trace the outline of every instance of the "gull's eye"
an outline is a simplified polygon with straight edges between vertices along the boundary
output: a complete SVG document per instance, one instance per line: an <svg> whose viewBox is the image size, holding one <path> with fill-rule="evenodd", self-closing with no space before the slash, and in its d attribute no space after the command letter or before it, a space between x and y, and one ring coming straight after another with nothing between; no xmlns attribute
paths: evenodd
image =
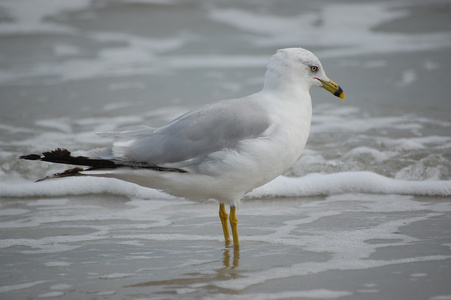
<svg viewBox="0 0 451 300"><path fill-rule="evenodd" d="M310 70L313 72L317 72L318 71L318 67L316 66L310 66Z"/></svg>

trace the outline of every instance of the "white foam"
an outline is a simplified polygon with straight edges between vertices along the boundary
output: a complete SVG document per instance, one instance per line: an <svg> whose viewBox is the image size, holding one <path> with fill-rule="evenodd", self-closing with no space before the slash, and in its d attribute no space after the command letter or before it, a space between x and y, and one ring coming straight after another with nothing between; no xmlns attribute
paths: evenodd
<svg viewBox="0 0 451 300"><path fill-rule="evenodd" d="M1 210L0 211L0 216L15 216L25 214L31 211L24 209L3 209Z"/></svg>
<svg viewBox="0 0 451 300"><path fill-rule="evenodd" d="M436 196L451 196L451 180L408 181L390 178L370 172L343 172L332 174L311 174L301 177L292 177L280 176L271 182L256 189L247 195L248 198L279 197L299 197L325 195L352 193L389 194ZM72 195L107 194L124 196L142 199L176 199L156 190L146 188L119 180L103 178L75 177L44 181L37 183L30 182L0 183L0 197L58 197Z"/></svg>
<svg viewBox="0 0 451 300"><path fill-rule="evenodd" d="M375 149L364 146L360 146L353 149L345 155L345 158L348 158L363 155L369 155L377 161L382 161L386 160L391 157L385 153Z"/></svg>
<svg viewBox="0 0 451 300"><path fill-rule="evenodd" d="M53 292L49 292L42 294L38 295L38 298L53 298L60 297L64 295L64 293L59 291L51 291Z"/></svg>
<svg viewBox="0 0 451 300"><path fill-rule="evenodd" d="M11 134L16 133L31 133L34 131L28 128L21 128L21 127L4 124L0 124L0 130L3 130Z"/></svg>
<svg viewBox="0 0 451 300"><path fill-rule="evenodd" d="M273 46L290 44L294 41L302 41L304 46L321 46L329 50L317 51L319 57L366 55L373 53L384 53L407 52L451 46L451 33L447 32L434 34L428 33L413 33L408 35L391 32L375 31L374 28L382 24L409 16L410 12L407 8L399 7L395 9L391 3L369 3L342 3L323 6L321 11L305 11L293 16L269 14L237 8L214 8L209 12L209 16L212 20L223 23L243 31L259 34L261 37L253 39L256 45ZM300 27L304 30L293 30ZM412 81L409 75L408 82ZM354 16L352 18L346 17L350 15ZM331 32L330 28L335 28Z"/></svg>
<svg viewBox="0 0 451 300"><path fill-rule="evenodd" d="M58 24L46 23L48 24L36 23L26 23L10 24L6 23L6 24L0 26L0 36L7 36L26 35L33 34L37 35L44 34L75 34L76 30L70 27L65 26ZM3 73L1 77L5 78L4 75Z"/></svg>
<svg viewBox="0 0 451 300"><path fill-rule="evenodd" d="M20 284L10 285L1 286L0 289L0 293L15 291L25 289L41 284L48 282L46 281L36 281L32 282L24 283Z"/></svg>
<svg viewBox="0 0 451 300"><path fill-rule="evenodd" d="M409 70L405 70L402 74L400 81L396 83L397 86L404 87L413 84L417 79L417 75L415 71L410 69Z"/></svg>
<svg viewBox="0 0 451 300"><path fill-rule="evenodd" d="M442 174L448 174L449 161L441 155L437 154L432 154L420 159L398 171L395 176L395 179L404 180L422 180L426 179L428 181L426 182L439 180Z"/></svg>
<svg viewBox="0 0 451 300"><path fill-rule="evenodd" d="M24 0L18 1L11 0L7 1L2 1L1 5L14 20L12 23L0 23L0 35L34 34L51 33L72 33L76 30L67 26L48 21L47 18L57 15L63 12L81 10L89 7L91 0L81 0L77 1L65 0L54 1L50 0Z"/></svg>
<svg viewBox="0 0 451 300"><path fill-rule="evenodd" d="M0 248L7 248L17 246L22 246L30 248L30 250L21 251L21 253L31 254L40 253L56 253L74 250L82 246L73 246L62 243L62 239L56 239L53 237L51 238L44 238L39 240L35 239L4 239L0 241ZM77 240L77 238L70 237L72 238L65 239L65 242L71 242ZM55 241L53 242L53 238Z"/></svg>
<svg viewBox="0 0 451 300"><path fill-rule="evenodd" d="M409 275L412 277L416 277L415 278L421 277L425 277L429 275L426 273L414 273Z"/></svg>
<svg viewBox="0 0 451 300"><path fill-rule="evenodd" d="M96 293L96 295L101 296L108 296L116 294L117 292L113 290L107 290L105 291L104 291Z"/></svg>
<svg viewBox="0 0 451 300"><path fill-rule="evenodd" d="M227 299L235 300L262 300L285 299L334 299L352 295L354 293L347 291L340 291L321 289L315 290L288 291L273 293L249 293L240 295L222 294L207 297L204 299L215 300L229 300Z"/></svg>
<svg viewBox="0 0 451 300"><path fill-rule="evenodd" d="M428 71L432 71L440 69L440 65L435 62L431 61L430 58L424 62L424 69Z"/></svg>
<svg viewBox="0 0 451 300"><path fill-rule="evenodd" d="M50 289L53 290L64 290L72 287L72 285L66 284L62 283L64 284L58 284L52 285L48 288Z"/></svg>
<svg viewBox="0 0 451 300"><path fill-rule="evenodd" d="M381 291L377 289L376 289L360 289L356 291L359 293L377 293Z"/></svg>
<svg viewBox="0 0 451 300"><path fill-rule="evenodd" d="M72 132L72 128L71 123L69 119L64 117L65 118L54 119L36 120L35 123L37 126L51 128L51 129L61 131L65 133L70 133Z"/></svg>
<svg viewBox="0 0 451 300"><path fill-rule="evenodd" d="M120 0L119 2L131 4L139 4L150 5L154 4L163 5L173 5L179 3L174 0Z"/></svg>
<svg viewBox="0 0 451 300"><path fill-rule="evenodd" d="M27 203L27 206L32 207L38 207L53 206L51 207L57 206L61 206L65 205L70 201L67 199L62 199L53 198L49 199L40 199Z"/></svg>
<svg viewBox="0 0 451 300"><path fill-rule="evenodd" d="M124 278L134 275L131 273L113 273L109 274L103 275L98 278L102 279L113 279Z"/></svg>
<svg viewBox="0 0 451 300"><path fill-rule="evenodd" d="M451 294L447 295L443 295L435 296L429 299L430 300L451 300Z"/></svg>
<svg viewBox="0 0 451 300"><path fill-rule="evenodd" d="M197 292L197 289L189 288L178 288L177 290L176 288L176 293L180 295L181 295Z"/></svg>
<svg viewBox="0 0 451 300"><path fill-rule="evenodd" d="M50 267L67 267L71 265L72 265L72 263L59 261L54 261L56 262L48 262L44 263L45 266Z"/></svg>
<svg viewBox="0 0 451 300"><path fill-rule="evenodd" d="M448 150L451 145L451 137L447 135L437 135L437 132L446 132L451 129L451 123L442 120L438 120L412 115L405 115L381 117L373 117L364 114L354 107L346 110L336 109L336 105L319 105L315 107L309 141L300 159L288 174L299 176L311 173L334 173L352 171L369 171L388 177L410 181L431 180L446 180L450 178L451 172L451 163L447 157ZM430 134L430 128L436 128L436 133Z"/></svg>
<svg viewBox="0 0 451 300"><path fill-rule="evenodd" d="M70 45L61 43L54 46L53 49L56 56L69 56L81 54L81 49L77 47Z"/></svg>
<svg viewBox="0 0 451 300"><path fill-rule="evenodd" d="M343 172L334 174L311 174L298 178L293 178L280 176L271 182L251 192L247 197L290 197L311 196L352 193L391 194L414 195L437 196L451 196L451 180L447 181L406 181L398 180L386 177L370 172Z"/></svg>
<svg viewBox="0 0 451 300"><path fill-rule="evenodd" d="M86 37L98 43L111 42L116 42L123 46L104 48L100 49L96 58L84 58L77 55L74 58L66 57L63 61L57 60L57 62L39 61L29 65L17 67L13 66L7 69L3 69L0 75L0 82L8 83L11 82L23 82L27 79L35 79L38 83L40 78L46 78L46 84L59 83L62 81L69 81L93 78L117 76L124 76L146 74L161 74L162 70L167 70L168 67L175 67L165 59L159 58L157 55L164 52L177 49L183 46L189 38L182 36L177 36L165 39L151 39L129 34L106 32L87 33ZM78 51L75 49L68 49L66 46L62 51ZM186 61L190 61L188 57L183 57ZM178 58L175 58L175 65L177 65ZM0 25L0 36L2 29ZM200 56L198 62L202 61ZM38 28L43 28L42 24ZM264 61L267 62L267 56ZM183 63L183 59L179 63Z"/></svg>

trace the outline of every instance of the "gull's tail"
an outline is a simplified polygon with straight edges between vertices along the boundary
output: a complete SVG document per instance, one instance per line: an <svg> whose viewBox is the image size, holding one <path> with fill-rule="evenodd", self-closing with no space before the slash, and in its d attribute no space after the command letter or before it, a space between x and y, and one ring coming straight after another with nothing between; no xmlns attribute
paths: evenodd
<svg viewBox="0 0 451 300"><path fill-rule="evenodd" d="M96 159L83 156L72 156L70 151L60 148L52 151L42 153L42 155L34 154L24 155L19 157L20 159L31 160L36 160L54 163L81 166L87 167L88 168L77 167L66 170L63 172L54 174L38 180L39 181L54 178L59 178L64 177L88 175L80 173L83 171L89 171L103 169L131 168L138 169L148 169L156 171L173 172L186 173L186 171L181 169L160 167L156 165L140 162L118 161L103 159Z"/></svg>

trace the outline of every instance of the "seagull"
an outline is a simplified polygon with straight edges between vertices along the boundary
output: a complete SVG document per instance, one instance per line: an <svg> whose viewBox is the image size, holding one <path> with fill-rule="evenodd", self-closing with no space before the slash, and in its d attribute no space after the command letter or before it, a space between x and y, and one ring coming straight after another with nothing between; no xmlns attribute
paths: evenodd
<svg viewBox="0 0 451 300"><path fill-rule="evenodd" d="M322 87L334 95L344 100L344 93L340 86L327 77L319 59L311 52L302 48L288 48L279 50L271 57L266 71L262 90L254 94L241 98L218 101L187 112L162 127L156 128L141 126L137 128L120 130L104 134L117 138L110 147L72 152L62 148L40 154L20 155L21 159L41 161L78 166L43 179L76 176L93 176L114 178L159 190L172 195L198 201L216 199L219 203L219 215L222 226L226 247L230 246L232 241L230 235L228 221L232 232L233 247L239 249L238 221L236 210L245 194L282 174L298 160L306 144L310 129L312 114L312 104L309 90L313 87ZM230 205L230 217L227 212L226 205Z"/></svg>

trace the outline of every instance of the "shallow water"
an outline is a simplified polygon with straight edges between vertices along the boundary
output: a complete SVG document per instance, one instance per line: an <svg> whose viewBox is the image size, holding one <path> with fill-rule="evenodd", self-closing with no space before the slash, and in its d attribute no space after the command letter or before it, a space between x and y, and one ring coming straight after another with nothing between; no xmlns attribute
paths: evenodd
<svg viewBox="0 0 451 300"><path fill-rule="evenodd" d="M0 299L52 298L71 299L289 299L451 299L451 234L451 103L447 85L451 64L451 5L445 0L425 4L421 1L374 2L262 1L154 1L150 0L92 1L21 0L0 3ZM239 251L224 247L215 202L194 203L116 180L73 178L33 183L36 179L61 171L64 167L18 160L19 155L63 147L73 150L104 146L112 141L95 133L138 124L161 125L191 108L217 100L243 96L260 90L266 62L276 49L294 46L306 47L318 55L328 75L342 86L346 94L345 103L320 89L312 91L314 114L308 146L300 159L285 175L247 195L238 213L242 245Z"/></svg>

